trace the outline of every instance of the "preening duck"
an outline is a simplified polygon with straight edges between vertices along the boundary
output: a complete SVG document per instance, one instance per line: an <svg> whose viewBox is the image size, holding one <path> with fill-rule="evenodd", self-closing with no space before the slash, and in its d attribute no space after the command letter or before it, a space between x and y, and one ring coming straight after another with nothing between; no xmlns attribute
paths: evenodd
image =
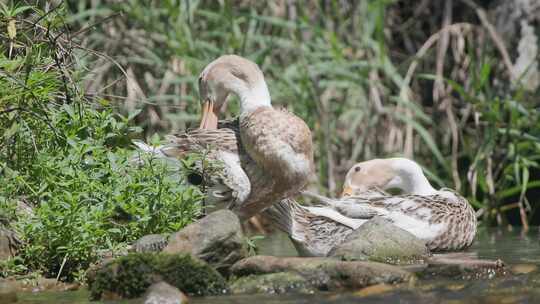
<svg viewBox="0 0 540 304"><path fill-rule="evenodd" d="M285 219L277 227L287 231L298 246L312 250L312 254L320 255L325 254L334 246L339 244L349 233L363 224L371 217L376 215L387 219L397 226L425 241L428 248L433 251L458 250L470 246L475 237L477 224L475 212L466 199L451 189L436 190L430 184L417 163L406 158L392 158L371 160L354 165L347 174L344 186L344 196L339 199L331 199L309 193L305 193L327 207L303 207L291 201L280 203L278 207L268 211L274 220L281 216ZM322 225L307 224L305 218L315 218L334 228L330 230ZM312 243L319 241L324 233L328 239L337 239L332 244L323 246ZM393 196L381 191L373 191L378 188L384 190L395 188L401 190L402 194Z"/></svg>
<svg viewBox="0 0 540 304"><path fill-rule="evenodd" d="M164 155L176 154L180 155L191 149L199 150L201 148L212 150L215 158L221 160L225 165L221 175L227 187L231 189L232 197L228 207L237 213L241 219L248 219L273 203L282 199L296 195L303 189L313 171L313 153L311 133L304 121L288 111L272 108L270 96L263 74L257 65L251 61L236 55L226 55L218 58L206 66L199 77L199 88L203 111L199 130L188 132L182 136L170 137L170 144L160 148ZM230 93L238 96L240 104L240 111L238 121L224 128L218 128L218 114L225 106L226 101ZM204 137L204 145L199 144Z"/></svg>
<svg viewBox="0 0 540 304"><path fill-rule="evenodd" d="M375 159L359 163L353 166L347 174L344 189L344 196L350 195L351 201L356 200L356 204L350 202L336 207L345 215L353 216L359 202L363 204L362 193L371 188L375 187L385 190L395 188L402 191L403 195L374 197L368 199L366 206L362 206L362 210L367 207L393 222L397 226L410 232L425 241L430 250L456 250L468 247L472 244L477 231L477 219L473 208L463 196L451 189L445 188L438 190L433 188L423 173L422 168L414 161L404 158L391 158L387 159Z"/></svg>

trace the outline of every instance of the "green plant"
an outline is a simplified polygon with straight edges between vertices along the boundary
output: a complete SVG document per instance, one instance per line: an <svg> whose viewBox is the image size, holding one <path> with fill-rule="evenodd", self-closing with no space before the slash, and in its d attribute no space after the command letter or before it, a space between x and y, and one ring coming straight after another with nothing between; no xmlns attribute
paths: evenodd
<svg viewBox="0 0 540 304"><path fill-rule="evenodd" d="M0 260L0 277L9 277L20 274L25 273L29 270L28 269L24 264L24 260L20 257L15 256L17 257L9 258L4 260Z"/></svg>
<svg viewBox="0 0 540 304"><path fill-rule="evenodd" d="M104 252L118 252L126 244L146 234L176 231L199 216L203 195L198 188L188 185L185 178L187 171L181 166L174 167L142 155L143 165L132 161L136 153L131 150L130 139L142 129L131 125L136 112L129 116L116 115L106 100L91 100L82 94L77 76L80 68L68 48L77 42L68 39L69 33L65 32L62 6L46 12L33 7L29 15L17 15L18 34L14 44L22 46L7 55L0 52L0 185L0 220L18 233L23 243L18 260L29 271L40 271L49 276L70 279L75 275L80 279L82 273L92 263L96 262ZM34 209L28 214L17 214L18 201L24 201Z"/></svg>
<svg viewBox="0 0 540 304"><path fill-rule="evenodd" d="M525 194L529 190L540 186L539 180L532 181L530 171L539 168L540 153L540 113L533 104L517 101L523 98L524 93L520 88L511 94L499 96L492 94L495 90L488 81L491 69L489 61L475 65L471 65L472 89L468 89L451 80L446 80L472 107L473 111L479 114L473 123L469 124L470 128L463 128L461 132L463 139L463 149L459 156L462 161L469 164L464 179L468 180L469 189L464 189L471 196L471 202L484 211L484 217L487 221L502 224L504 220L502 215L513 209L518 209L521 224L527 228L537 209L537 204L532 204Z"/></svg>
<svg viewBox="0 0 540 304"><path fill-rule="evenodd" d="M255 236L247 237L245 239L245 245L247 249L248 255L251 256L257 255L258 253L257 241L259 241L265 238L263 235L253 235Z"/></svg>
<svg viewBox="0 0 540 304"><path fill-rule="evenodd" d="M28 266L56 275L62 272L69 275L73 271L84 268L97 259L100 251L117 249L118 245L130 242L146 234L176 231L190 222L200 214L200 203L203 197L198 188L187 185L181 172L171 171L167 165L150 159L140 166L130 162L133 152L120 148L110 148L105 144L121 134L128 126L112 116L111 111L100 111L85 109L82 121L77 122L77 116L68 105L52 117L54 126L62 126L66 139L67 147L40 152L30 167L27 177L12 170L4 176L4 182L19 188L36 207L31 218L17 221L25 245L22 254Z"/></svg>

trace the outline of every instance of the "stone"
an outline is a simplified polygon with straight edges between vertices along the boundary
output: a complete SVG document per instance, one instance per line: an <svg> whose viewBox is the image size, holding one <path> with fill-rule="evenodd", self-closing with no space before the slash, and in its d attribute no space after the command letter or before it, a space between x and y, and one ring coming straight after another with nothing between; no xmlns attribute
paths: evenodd
<svg viewBox="0 0 540 304"><path fill-rule="evenodd" d="M144 299L144 304L183 304L188 303L188 298L178 289L164 282L159 282L150 286L146 292Z"/></svg>
<svg viewBox="0 0 540 304"><path fill-rule="evenodd" d="M320 290L349 289L355 289L381 283L397 283L411 280L415 277L411 273L396 266L376 262L354 261L343 261L331 258L311 257L284 257L262 256L254 256L242 260L236 263L231 269L234 275L239 276L285 272L291 272L296 273L308 280L309 284Z"/></svg>
<svg viewBox="0 0 540 304"><path fill-rule="evenodd" d="M140 297L153 283L165 282L191 295L209 295L220 294L227 290L227 282L217 271L206 263L188 254L144 253L132 253L109 261L88 271L88 284L91 298L95 300L106 298L110 295L123 298L133 298Z"/></svg>
<svg viewBox="0 0 540 304"><path fill-rule="evenodd" d="M20 243L15 233L10 230L0 226L0 260L5 260L14 257L18 248Z"/></svg>
<svg viewBox="0 0 540 304"><path fill-rule="evenodd" d="M31 205L27 204L24 200L20 200L18 201L17 202L16 210L16 214L18 217L22 217L29 218L35 215L34 209Z"/></svg>
<svg viewBox="0 0 540 304"><path fill-rule="evenodd" d="M356 296L365 297L369 296L378 295L392 291L396 289L394 286L386 284L382 283L384 284L378 284L363 288L360 290L354 293Z"/></svg>
<svg viewBox="0 0 540 304"><path fill-rule="evenodd" d="M56 279L39 276L30 280L26 279L22 280L18 280L13 278L4 279L0 279L0 289L5 289L6 286L8 286L16 292L28 292L57 291L72 291L80 289L80 284L76 283L69 283L56 281ZM2 299L1 295L0 299Z"/></svg>
<svg viewBox="0 0 540 304"><path fill-rule="evenodd" d="M421 279L439 278L443 277L446 278L462 280L485 279L491 279L495 277L505 276L509 273L504 264L500 259L496 260L488 260L469 257L461 253L447 253L443 254L437 254L430 257L425 261L428 266L423 269L418 271L417 274Z"/></svg>
<svg viewBox="0 0 540 304"><path fill-rule="evenodd" d="M226 274L229 268L237 261L248 255L244 245L244 237L239 219L236 214L229 210L220 210L211 213L198 221L191 224L169 237L169 243L162 252L169 253L189 253L198 258L208 263L219 271Z"/></svg>
<svg viewBox="0 0 540 304"><path fill-rule="evenodd" d="M344 242L330 251L329 256L336 257L344 260L357 261L368 261L366 260L396 264L411 264L420 262L430 255L429 251L424 242L408 232L394 225L390 222L380 217L375 217L361 226L349 235Z"/></svg>
<svg viewBox="0 0 540 304"><path fill-rule="evenodd" d="M273 273L257 275L252 275L241 277L231 284L230 289L231 293L236 294L254 294L258 293L277 294L281 294L290 292L301 293L313 293L316 289L302 276L296 273L290 272L280 272L276 273Z"/></svg>
<svg viewBox="0 0 540 304"><path fill-rule="evenodd" d="M533 264L517 264L511 266L511 272L514 274L526 274L537 271L538 270L538 266Z"/></svg>
<svg viewBox="0 0 540 304"><path fill-rule="evenodd" d="M10 303L14 303L18 300L16 292L17 290L16 286L9 281L5 280L0 280L0 303L4 303L6 304Z"/></svg>
<svg viewBox="0 0 540 304"><path fill-rule="evenodd" d="M131 247L131 251L138 252L159 252L163 250L168 244L168 239L169 235L165 234L149 234L151 235L146 235L142 237L135 241Z"/></svg>

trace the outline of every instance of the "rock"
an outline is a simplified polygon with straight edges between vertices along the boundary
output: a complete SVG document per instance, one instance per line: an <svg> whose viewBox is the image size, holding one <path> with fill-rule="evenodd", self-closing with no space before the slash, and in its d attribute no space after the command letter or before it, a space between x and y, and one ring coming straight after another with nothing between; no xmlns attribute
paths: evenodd
<svg viewBox="0 0 540 304"><path fill-rule="evenodd" d="M19 200L18 202L17 200L16 213L17 217L24 217L28 218L34 216L35 213L33 207L25 202L25 200Z"/></svg>
<svg viewBox="0 0 540 304"><path fill-rule="evenodd" d="M357 296L364 297L382 294L385 293L392 291L396 289L394 286L386 284L378 284L363 288L360 290L354 293Z"/></svg>
<svg viewBox="0 0 540 304"><path fill-rule="evenodd" d="M6 286L8 286L17 292L31 292L54 291L71 291L79 289L80 285L81 284L75 283L57 282L56 279L50 278L46 278L39 276L39 277L30 279L18 280L12 278L8 279L0 279L0 289ZM2 299L1 295L0 299Z"/></svg>
<svg viewBox="0 0 540 304"><path fill-rule="evenodd" d="M62 283L53 278L38 277L35 281L32 287L32 292L51 291L57 290L61 290L63 285Z"/></svg>
<svg viewBox="0 0 540 304"><path fill-rule="evenodd" d="M169 253L189 253L205 261L223 273L227 273L228 269L237 261L247 256L246 250L244 246L244 237L239 219L231 210L219 210L210 214L198 221L187 226L178 232L170 236L169 240L169 244L165 247L164 252Z"/></svg>
<svg viewBox="0 0 540 304"><path fill-rule="evenodd" d="M14 257L18 248L20 243L15 233L12 231L1 226L0 227L0 260L5 260Z"/></svg>
<svg viewBox="0 0 540 304"><path fill-rule="evenodd" d="M160 282L154 284L149 287L144 297L144 304L183 304L188 303L188 298L178 289L164 282Z"/></svg>
<svg viewBox="0 0 540 304"><path fill-rule="evenodd" d="M151 284L163 281L191 295L204 295L219 294L227 289L226 281L216 270L204 262L187 254L143 253L131 253L108 262L88 272L88 281L91 298L97 300L108 294L113 294L123 298L133 298L141 296Z"/></svg>
<svg viewBox="0 0 540 304"><path fill-rule="evenodd" d="M537 271L538 270L538 266L533 264L517 264L511 266L511 270L513 274L526 274Z"/></svg>
<svg viewBox="0 0 540 304"><path fill-rule="evenodd" d="M503 276L509 273L501 260L489 260L473 258L467 256L461 253L449 253L445 254L437 254L426 259L427 268L419 269L417 273L419 277L425 279L445 277L446 278L463 280L480 279L490 279L499 276Z"/></svg>
<svg viewBox="0 0 540 304"><path fill-rule="evenodd" d="M231 269L233 273L238 276L242 276L256 274L264 274L282 272L291 272L296 273L308 280L309 284L320 290L328 290L346 288L361 288L372 285L382 283L396 283L410 280L415 276L410 273L396 266L374 262L352 261L342 261L330 258L308 257L284 257L262 256L254 256L242 260L236 263Z"/></svg>
<svg viewBox="0 0 540 304"><path fill-rule="evenodd" d="M163 250L168 244L168 240L169 234L149 234L151 235L146 235L134 242L132 246L131 251L138 252L159 252Z"/></svg>
<svg viewBox="0 0 540 304"><path fill-rule="evenodd" d="M16 293L17 289L11 282L4 280L0 280L0 302L5 304L18 302L17 301L17 295Z"/></svg>
<svg viewBox="0 0 540 304"><path fill-rule="evenodd" d="M375 217L350 234L343 243L332 250L328 255L345 260L351 260L364 261L368 260L396 264L408 264L417 263L423 260L430 254L424 242L408 232L379 217Z"/></svg>
<svg viewBox="0 0 540 304"><path fill-rule="evenodd" d="M280 294L289 292L302 293L313 293L316 289L302 276L296 273L288 272L280 272L276 273L272 273L259 275L251 275L239 278L231 284L230 289L232 294L253 294L257 293Z"/></svg>

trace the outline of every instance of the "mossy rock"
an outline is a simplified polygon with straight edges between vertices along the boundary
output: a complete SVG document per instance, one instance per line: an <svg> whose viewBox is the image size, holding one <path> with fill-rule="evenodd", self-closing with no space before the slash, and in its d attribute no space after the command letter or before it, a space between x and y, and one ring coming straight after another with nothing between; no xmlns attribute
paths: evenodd
<svg viewBox="0 0 540 304"><path fill-rule="evenodd" d="M225 279L214 269L207 264L187 254L143 253L133 253L120 257L105 264L89 275L89 287L92 299L96 300L101 298L104 293L115 294L123 298L133 298L141 296L152 283L163 281L191 295L209 295L221 293L228 288Z"/></svg>
<svg viewBox="0 0 540 304"><path fill-rule="evenodd" d="M383 263L358 261L342 261L334 258L310 257L286 257L264 256L252 256L236 263L231 269L233 275L240 277L252 275L260 275L280 273L294 273L299 275L306 280L309 285L319 290L323 291L343 289L357 289L376 284L384 283L389 284L407 282L414 279L414 275L400 267ZM262 277L261 282L270 281L269 278L275 279L275 276Z"/></svg>
<svg viewBox="0 0 540 304"><path fill-rule="evenodd" d="M234 294L253 294L257 293L280 294L289 292L304 293L312 293L317 290L303 277L297 273L289 272L281 272L277 273L274 273L258 275L251 275L239 278L231 284L231 292Z"/></svg>
<svg viewBox="0 0 540 304"><path fill-rule="evenodd" d="M431 255L424 242L407 231L400 228L394 225L390 222L380 217L375 217L361 226L349 235L344 242L330 251L329 256L338 258L349 261L371 261L395 264L416 264L422 262Z"/></svg>
<svg viewBox="0 0 540 304"><path fill-rule="evenodd" d="M224 209L213 212L201 219L187 226L170 236L168 245L163 250L164 253L189 253L198 258L208 263L223 274L228 275L229 269L234 263L247 256L247 252L244 246L244 236L239 218L236 214L229 210Z"/></svg>

